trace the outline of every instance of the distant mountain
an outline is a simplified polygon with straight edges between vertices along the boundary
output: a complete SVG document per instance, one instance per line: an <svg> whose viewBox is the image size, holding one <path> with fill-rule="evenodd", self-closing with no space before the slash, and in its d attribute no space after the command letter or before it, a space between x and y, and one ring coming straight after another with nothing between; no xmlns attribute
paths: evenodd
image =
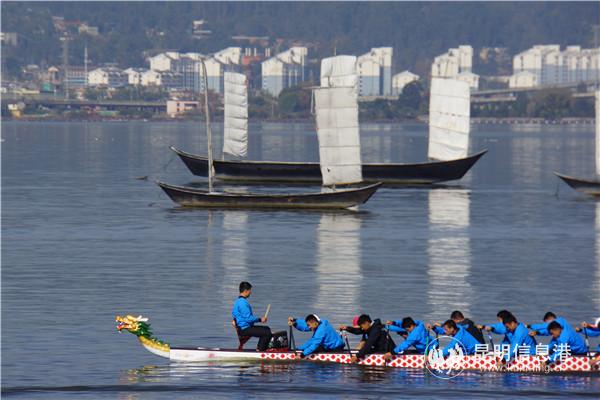
<svg viewBox="0 0 600 400"><path fill-rule="evenodd" d="M211 52L234 44L231 35L269 36L271 41L285 47L295 40L310 43L312 55L319 57L332 54L335 46L337 53L361 54L376 46L394 46L396 70L407 69L427 72L432 58L459 44L471 44L476 52L483 47L507 47L510 53L515 53L536 44L580 45L591 48L594 43L593 24L600 24L600 2L347 2L77 2L6 2L2 3L2 32L16 32L20 35L18 47L3 45L3 65L9 72L21 65L32 63L49 65L61 63L60 34L51 16L64 17L66 29L77 32L78 21L99 29L99 36L74 33L70 48L70 63L82 65L84 41L88 46L90 59L95 63L116 62L122 67L144 65L145 51L169 49L183 51ZM205 19L203 28L212 31L209 37L200 40L192 38L192 21Z"/></svg>

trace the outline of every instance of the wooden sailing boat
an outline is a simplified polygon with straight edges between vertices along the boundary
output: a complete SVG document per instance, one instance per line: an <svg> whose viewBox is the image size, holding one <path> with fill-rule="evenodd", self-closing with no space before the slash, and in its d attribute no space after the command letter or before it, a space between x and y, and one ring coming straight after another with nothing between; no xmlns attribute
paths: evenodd
<svg viewBox="0 0 600 400"><path fill-rule="evenodd" d="M438 145L434 146L438 150L456 138L460 139L460 145L453 144L454 150L430 152L430 157L437 161L412 164L392 163L370 163L362 164L362 177L365 182L381 182L397 184L428 184L461 179L487 150L468 156L469 102L468 84L466 97L456 99L448 95L447 91L440 93L432 91L433 105L443 106L447 103L452 103L450 108L461 113L460 135L455 135L453 117L448 112L434 119L437 124L432 135L430 126L430 144L433 138ZM236 160L214 160L215 177L220 180L234 182L274 182L321 183L323 179L319 163ZM336 56L322 60L321 73L321 87L341 87L356 84L356 56ZM208 169L208 158L188 153L171 146L194 175L206 176ZM435 85L444 88L444 83ZM450 124L449 128L443 124ZM246 153L239 156L246 157ZM449 139L444 139L445 134Z"/></svg>
<svg viewBox="0 0 600 400"><path fill-rule="evenodd" d="M588 179L578 178L554 172L556 175L572 188L583 193L594 196L600 196L600 179ZM600 176L600 90L595 91L595 152L596 174Z"/></svg>
<svg viewBox="0 0 600 400"><path fill-rule="evenodd" d="M208 153L207 166L209 191L194 188L171 185L161 182L156 182L173 201L183 206L194 207L273 208L290 208L339 209L355 207L366 202L376 191L382 183L376 183L365 187L339 190L328 190L317 193L279 194L216 192L212 189L214 176L212 150L212 137L208 104L206 73L204 62L202 63L205 87L205 107ZM319 144L322 150L321 167L327 169L325 173L329 178L323 182L326 186L361 182L360 169L360 157L356 163L354 152L360 156L360 144L357 150L348 151L346 144L346 117L353 118L349 109L355 109L356 129L355 142L358 138L358 108L356 98L339 97L339 93L330 92L316 96L322 99L320 112L328 120L319 122L319 111L317 115L317 130L320 125ZM247 84L245 75L229 72L225 72L225 130L224 151L235 156L245 155L247 139ZM339 106L343 101L345 108Z"/></svg>

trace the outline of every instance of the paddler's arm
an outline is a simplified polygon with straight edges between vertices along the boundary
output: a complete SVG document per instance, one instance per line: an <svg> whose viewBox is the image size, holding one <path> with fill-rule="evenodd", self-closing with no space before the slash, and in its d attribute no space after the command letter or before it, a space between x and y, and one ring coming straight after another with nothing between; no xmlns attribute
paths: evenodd
<svg viewBox="0 0 600 400"><path fill-rule="evenodd" d="M303 319L298 319L290 317L293 321L292 322L292 326L294 326L297 330L305 332L309 332L311 330Z"/></svg>
<svg viewBox="0 0 600 400"><path fill-rule="evenodd" d="M535 335L542 336L549 336L550 334L547 328L548 328L549 323L539 323L535 324L532 324L528 325L528 328L534 331Z"/></svg>
<svg viewBox="0 0 600 400"><path fill-rule="evenodd" d="M402 320L395 320L393 321L387 321L386 324L388 328L389 331L396 332L400 334L404 334L408 332L407 331L401 327Z"/></svg>

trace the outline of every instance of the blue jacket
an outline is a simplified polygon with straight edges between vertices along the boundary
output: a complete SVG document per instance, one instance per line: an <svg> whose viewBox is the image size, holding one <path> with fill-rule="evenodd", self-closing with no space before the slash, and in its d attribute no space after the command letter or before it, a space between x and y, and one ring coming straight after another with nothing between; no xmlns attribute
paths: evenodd
<svg viewBox="0 0 600 400"><path fill-rule="evenodd" d="M502 322L496 322L498 323L488 324L484 325L491 328L491 332L500 335L505 335L501 343L506 344L510 343L510 338L512 335L512 333L508 331Z"/></svg>
<svg viewBox="0 0 600 400"><path fill-rule="evenodd" d="M343 347L344 343L341 337L329 323L327 320L321 320L312 337L305 343L297 347L298 350L302 350L303 355L307 356L314 352L320 345L326 350L331 350ZM311 330L303 319L297 319L294 325L297 330L307 332Z"/></svg>
<svg viewBox="0 0 600 400"><path fill-rule="evenodd" d="M387 326L388 331L396 332L399 334L403 334L408 332L403 328L401 326L402 321L400 320L394 320L392 324Z"/></svg>
<svg viewBox="0 0 600 400"><path fill-rule="evenodd" d="M252 309L248 301L245 297L240 296L235 302L233 308L232 312L232 316L236 322L237 327L241 330L252 327L255 323L260 321L260 318L253 315Z"/></svg>
<svg viewBox="0 0 600 400"><path fill-rule="evenodd" d="M406 350L412 346L420 353L423 355L427 347L432 340L423 322L421 321L415 321L416 325L414 329L409 333L407 337L404 341L394 348L393 353L398 354Z"/></svg>
<svg viewBox="0 0 600 400"><path fill-rule="evenodd" d="M530 325L531 329L537 331L537 335L542 336L550 336L550 332L548 330L548 326L550 323L542 322L544 323L532 324ZM562 329L570 332L574 330L563 317L559 317L554 320L562 327Z"/></svg>
<svg viewBox="0 0 600 400"><path fill-rule="evenodd" d="M453 340L443 349L443 356L446 357L449 355L449 351L455 347L458 343L462 344L463 348L466 352L465 356L475 354L475 346L480 344L466 329L459 325L457 333L453 336Z"/></svg>
<svg viewBox="0 0 600 400"><path fill-rule="evenodd" d="M529 346L529 350L527 354L534 355L536 348L536 342L534 338L529 335L529 331L523 323L519 323L513 332L507 330L507 336L509 340L510 346L510 354L504 356L508 359L511 359L517 355L517 351L519 346Z"/></svg>
<svg viewBox="0 0 600 400"><path fill-rule="evenodd" d="M587 336L590 337L595 337L600 336L600 328L583 328L581 332L581 333L585 335L587 332ZM600 344L599 344L596 350L596 351L600 353Z"/></svg>
<svg viewBox="0 0 600 400"><path fill-rule="evenodd" d="M555 342L557 346L565 345L569 345L569 350L571 354L585 354L588 350L582 337L577 334L574 330L563 329L561 333ZM551 361L556 361L560 356L562 352L557 350L552 353L549 359Z"/></svg>

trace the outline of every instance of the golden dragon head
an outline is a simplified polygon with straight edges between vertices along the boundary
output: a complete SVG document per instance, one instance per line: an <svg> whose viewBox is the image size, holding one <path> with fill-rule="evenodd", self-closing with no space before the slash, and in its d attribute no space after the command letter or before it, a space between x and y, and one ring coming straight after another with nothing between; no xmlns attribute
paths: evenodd
<svg viewBox="0 0 600 400"><path fill-rule="evenodd" d="M120 332L124 329L137 336L151 337L152 333L150 330L150 324L148 323L148 319L141 316L135 317L131 315L125 316L116 316L116 320L117 324L116 329Z"/></svg>

